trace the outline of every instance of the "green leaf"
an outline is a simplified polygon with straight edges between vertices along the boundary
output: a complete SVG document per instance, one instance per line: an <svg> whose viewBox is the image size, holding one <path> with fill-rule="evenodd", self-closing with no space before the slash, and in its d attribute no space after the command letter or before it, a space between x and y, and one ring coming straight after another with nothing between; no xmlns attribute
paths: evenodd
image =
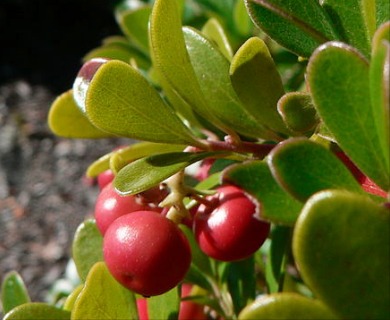
<svg viewBox="0 0 390 320"><path fill-rule="evenodd" d="M343 1L333 0L325 0L321 3L326 12L327 11L335 27L341 36L341 40L360 50L365 55L369 58L371 49L371 40L376 28L375 13L375 1L369 0L347 0Z"/></svg>
<svg viewBox="0 0 390 320"><path fill-rule="evenodd" d="M149 142L138 142L122 148L113 151L101 157L91 164L88 168L86 174L89 177L95 177L105 170L112 169L121 169L125 165L135 160L154 154L158 154L182 151L184 149L183 145L166 144L162 144ZM116 164L115 168L111 167L114 165L110 162L115 162ZM117 164L120 158L121 165ZM120 171L116 170L115 172Z"/></svg>
<svg viewBox="0 0 390 320"><path fill-rule="evenodd" d="M279 99L284 93L282 81L274 62L266 45L260 38L252 37L245 42L238 50L233 58L230 68L230 75L232 84L245 109L261 124L265 127L278 132L285 134L289 133L281 117L277 111L277 103Z"/></svg>
<svg viewBox="0 0 390 320"><path fill-rule="evenodd" d="M377 28L384 23L389 20L390 20L390 2L387 0L377 0L375 1L376 7L376 16Z"/></svg>
<svg viewBox="0 0 390 320"><path fill-rule="evenodd" d="M84 284L80 284L72 291L66 299L64 303L63 308L65 310L70 311L73 309L75 302L77 299L84 286Z"/></svg>
<svg viewBox="0 0 390 320"><path fill-rule="evenodd" d="M231 84L229 76L229 62L213 44L193 28L184 27L183 30L189 56L203 93L209 103L209 110L231 128L236 131L244 135L256 138L257 137L270 138L271 134L255 121L243 108Z"/></svg>
<svg viewBox="0 0 390 320"><path fill-rule="evenodd" d="M390 86L389 82L390 76L390 22L389 22L378 29L373 40L373 50L369 74L371 103L373 107L372 110L378 136L382 138L380 140L381 146L381 150L389 150L390 146L390 131L389 127L390 123ZM390 156L389 153L386 154Z"/></svg>
<svg viewBox="0 0 390 320"><path fill-rule="evenodd" d="M367 197L340 190L328 190L316 194L308 200L296 224L293 239L293 249L294 257L304 281L313 290L314 294L326 304L343 319L387 319L390 312L390 244L389 240L390 232L390 208L372 201Z"/></svg>
<svg viewBox="0 0 390 320"><path fill-rule="evenodd" d="M10 271L4 275L2 282L1 291L1 302L4 315L14 308L25 303L29 303L31 301L26 287L23 280L19 274L15 271Z"/></svg>
<svg viewBox="0 0 390 320"><path fill-rule="evenodd" d="M96 221L93 219L88 219L79 225L75 233L72 246L72 254L77 270L79 276L84 282L92 266L97 262L103 260L103 255L102 248L103 238L98 229L96 225Z"/></svg>
<svg viewBox="0 0 390 320"><path fill-rule="evenodd" d="M273 175L278 183L287 191L296 198L304 202L312 195L319 191L327 189L344 189L359 193L365 193L352 174L342 162L330 151L325 147L319 144L304 138L293 138L282 143L272 150L269 156L268 161L270 167Z"/></svg>
<svg viewBox="0 0 390 320"><path fill-rule="evenodd" d="M303 57L309 57L319 44L339 38L332 25L328 16L319 3L319 1L295 0L245 0L249 13L256 25L266 33L274 40L289 50Z"/></svg>
<svg viewBox="0 0 390 320"><path fill-rule="evenodd" d="M112 276L103 262L97 262L92 268L89 273L84 286L77 299L72 310L71 319L75 320L110 319L108 320L118 319L125 320L138 319L138 315L135 294L118 283Z"/></svg>
<svg viewBox="0 0 390 320"><path fill-rule="evenodd" d="M390 164L388 148L383 148L386 137L382 136L383 129L378 132L377 122L382 120L377 117L383 112L374 110L382 105L371 105L369 78L369 66L366 60L353 48L338 42L330 42L318 48L309 61L307 77L315 106L321 118L331 132L342 149L357 166L363 172L384 190L390 190Z"/></svg>
<svg viewBox="0 0 390 320"><path fill-rule="evenodd" d="M203 35L204 35L216 45L225 58L229 61L233 58L233 52L225 31L222 26L216 18L211 18L203 26L201 31Z"/></svg>
<svg viewBox="0 0 390 320"><path fill-rule="evenodd" d="M70 312L66 311L50 305L43 303L26 303L19 306L13 309L4 316L3 320L54 320L52 319L61 320L70 320Z"/></svg>
<svg viewBox="0 0 390 320"><path fill-rule="evenodd" d="M319 120L311 98L310 94L302 92L289 92L279 99L277 107L279 112L283 119L287 127L292 131L298 134L307 134L311 135L319 123Z"/></svg>
<svg viewBox="0 0 390 320"><path fill-rule="evenodd" d="M254 27L254 26L249 16L245 6L245 2L242 0L238 0L240 1L236 1L236 3L234 7L233 16L234 23L235 29L240 35L241 36L247 38L251 33Z"/></svg>
<svg viewBox="0 0 390 320"><path fill-rule="evenodd" d="M136 9L122 10L117 10L115 15L118 23L123 33L127 36L129 40L140 48L144 53L149 54L148 28L149 18L152 11L151 6L145 5Z"/></svg>
<svg viewBox="0 0 390 320"><path fill-rule="evenodd" d="M209 111L209 106L203 95L195 73L190 62L184 39L179 9L176 1L155 0L150 21L150 43L151 47L153 64L163 80L161 84L164 87L169 86L168 91L176 94L200 115L222 130L232 135L236 134ZM189 113L185 109L184 114Z"/></svg>
<svg viewBox="0 0 390 320"><path fill-rule="evenodd" d="M161 295L149 297L147 301L149 319L164 319L171 320L178 319L178 316L180 301L179 287L176 287Z"/></svg>
<svg viewBox="0 0 390 320"><path fill-rule="evenodd" d="M96 128L80 110L73 97L73 91L69 90L57 97L52 104L48 116L48 125L53 133L59 136L67 138L103 138L112 137L113 135Z"/></svg>
<svg viewBox="0 0 390 320"><path fill-rule="evenodd" d="M127 195L136 194L152 187L163 181L179 171L196 162L208 157L221 156L228 154L225 152L216 152L182 153L178 152L174 153L160 154L136 160L129 164L119 171L114 180L115 189L122 195Z"/></svg>
<svg viewBox="0 0 390 320"><path fill-rule="evenodd" d="M290 245L291 235L291 228L283 226L274 226L271 230L270 238L272 239L269 249L267 257L266 268L266 274L267 284L269 288L269 292L272 293L280 292L283 288L284 277L285 271L285 262L286 256L289 252L288 251Z"/></svg>
<svg viewBox="0 0 390 320"><path fill-rule="evenodd" d="M307 298L294 293L289 293L285 292L274 294L264 295L255 300L252 304L248 305L238 316L238 320L251 320L256 319L261 320L276 319L295 320L309 319L314 320L321 319L325 320L338 319L321 301Z"/></svg>
<svg viewBox="0 0 390 320"><path fill-rule="evenodd" d="M252 257L242 260L235 262L228 263L225 273L227 283L229 292L233 301L234 310L237 315L246 305L254 300L256 295L256 284L255 261L253 255Z"/></svg>
<svg viewBox="0 0 390 320"><path fill-rule="evenodd" d="M92 123L103 130L117 135L136 139L149 141L199 146L201 143L196 139L168 105L164 103L158 93L139 72L127 64L119 61L112 60L102 64L93 76L88 86L85 102L87 115Z"/></svg>
<svg viewBox="0 0 390 320"><path fill-rule="evenodd" d="M302 207L301 203L292 197L277 184L266 162L262 161L252 161L240 165L232 166L224 172L223 179L224 182L232 183L238 185L258 200L260 204L260 215L265 219L273 222L277 224L288 225L293 225L295 222L299 214Z"/></svg>

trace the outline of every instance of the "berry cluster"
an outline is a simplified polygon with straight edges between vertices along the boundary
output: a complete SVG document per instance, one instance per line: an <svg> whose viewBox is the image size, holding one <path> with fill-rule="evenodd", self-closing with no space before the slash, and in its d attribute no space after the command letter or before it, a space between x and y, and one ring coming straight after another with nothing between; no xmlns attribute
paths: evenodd
<svg viewBox="0 0 390 320"><path fill-rule="evenodd" d="M192 229L196 241L202 251L211 258L222 261L234 261L247 258L260 248L268 236L271 224L260 219L260 206L239 188L232 185L218 186L213 194L207 196L196 193L176 196L174 189L156 187L136 195L122 196L115 189L113 183L114 175L109 170L97 176L100 190L95 207L95 217L97 226L104 238L103 245L103 253L106 264L111 273L117 281L127 288L146 297L159 295L175 287L182 282L191 265L191 250L189 241L178 225L183 224ZM183 207L187 215L179 214L179 219L170 219L170 211L177 211L174 205L160 205L173 194L175 199L192 198L194 205L188 210ZM194 176L203 179L207 177L207 171L202 166Z"/></svg>

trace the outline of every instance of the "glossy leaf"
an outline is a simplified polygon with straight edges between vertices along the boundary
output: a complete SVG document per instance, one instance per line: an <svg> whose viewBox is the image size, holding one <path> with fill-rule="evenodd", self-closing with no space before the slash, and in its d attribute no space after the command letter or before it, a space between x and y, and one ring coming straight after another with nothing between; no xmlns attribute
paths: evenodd
<svg viewBox="0 0 390 320"><path fill-rule="evenodd" d="M390 132L389 128L390 124L390 62L390 21L378 29L373 40L373 51L370 66L370 71L369 75L371 100L373 114L376 125L376 129L379 137L384 137L380 141L382 150L390 150Z"/></svg>
<svg viewBox="0 0 390 320"><path fill-rule="evenodd" d="M333 23L341 36L341 40L356 48L368 57L370 55L371 47L371 40L376 27L375 15L376 15L375 1L369 0L347 0L343 1L333 0L324 0L322 3L323 8L327 11Z"/></svg>
<svg viewBox="0 0 390 320"><path fill-rule="evenodd" d="M321 319L325 320L338 319L321 301L307 298L298 294L285 292L283 293L279 293L260 296L253 303L249 305L239 314L238 319L243 320L255 319L262 320L274 319L289 320L313 319L314 320Z"/></svg>
<svg viewBox="0 0 390 320"><path fill-rule="evenodd" d="M84 282L91 268L95 263L99 261L103 261L103 257L102 246L103 238L97 227L94 219L88 219L79 225L75 233L72 246L72 254L77 270L79 276Z"/></svg>
<svg viewBox="0 0 390 320"><path fill-rule="evenodd" d="M215 46L196 30L191 28L185 27L183 31L189 56L200 85L202 91L208 102L210 110L227 125L236 131L244 135L256 138L257 137L270 138L271 134L255 121L243 108L231 84L229 76L229 62Z"/></svg>
<svg viewBox="0 0 390 320"><path fill-rule="evenodd" d="M146 190L158 184L181 170L194 163L208 157L219 156L227 154L223 152L218 152L182 153L179 152L175 153L159 154L137 160L129 164L119 171L114 180L115 189L121 194L126 195L136 194Z"/></svg>
<svg viewBox="0 0 390 320"><path fill-rule="evenodd" d="M318 48L309 61L308 70L308 79L314 103L320 116L343 150L359 168L363 172L384 190L390 190L390 164L388 147L383 149L386 137L382 135L383 130L377 130L377 123L384 120L377 117L382 114L374 109L381 108L381 105L371 105L369 79L369 66L366 60L353 48L338 42L330 42Z"/></svg>
<svg viewBox="0 0 390 320"><path fill-rule="evenodd" d="M22 278L16 271L10 271L4 275L4 278L2 279L1 292L1 302L4 315L14 308L25 303L29 303L31 301L26 287Z"/></svg>
<svg viewBox="0 0 390 320"><path fill-rule="evenodd" d="M85 284L76 301L72 310L71 319L74 320L88 320L97 319L101 320L106 319L121 319L125 320L138 319L138 314L135 297L134 293L120 285L112 276L103 262L98 262L93 266L88 275Z"/></svg>
<svg viewBox="0 0 390 320"><path fill-rule="evenodd" d="M280 144L274 149L270 153L268 160L272 173L278 183L281 186L298 200L305 201L316 192L327 189L344 189L359 193L364 193L358 182L344 164L330 151L325 147L319 144L304 138L293 138Z"/></svg>
<svg viewBox="0 0 390 320"><path fill-rule="evenodd" d="M224 56L227 60L231 60L233 56L233 52L227 36L222 26L216 18L210 18L204 25L201 30L202 34L206 36L207 38L215 43L219 50Z"/></svg>
<svg viewBox="0 0 390 320"><path fill-rule="evenodd" d="M274 62L266 45L260 38L253 37L246 41L239 49L236 53L231 63L230 72L231 81L234 88L245 109L261 124L265 127L281 133L287 134L289 133L281 117L277 111L277 103L279 99L284 93L283 84Z"/></svg>
<svg viewBox="0 0 390 320"><path fill-rule="evenodd" d="M301 203L292 197L277 184L266 162L262 161L254 161L243 164L232 166L224 172L223 181L235 184L239 186L258 200L260 205L260 215L265 219L273 222L277 224L288 225L293 225L295 222L299 214L302 207Z"/></svg>
<svg viewBox="0 0 390 320"><path fill-rule="evenodd" d="M316 127L319 123L319 120L311 98L310 94L302 92L289 92L284 95L278 102L277 107L279 113L282 117L287 127L292 131L298 134L304 134L306 133L311 134Z"/></svg>
<svg viewBox="0 0 390 320"><path fill-rule="evenodd" d="M113 135L96 128L80 110L73 97L73 91L71 89L57 97L51 106L48 117L48 125L53 133L59 136L67 138L103 138L112 137Z"/></svg>
<svg viewBox="0 0 390 320"><path fill-rule="evenodd" d="M136 139L148 141L190 145L201 145L198 141L167 104L165 104L157 92L139 72L127 64L119 61L112 60L105 63L100 66L92 78L88 86L85 103L87 116L93 124L105 131L121 136Z"/></svg>
<svg viewBox="0 0 390 320"><path fill-rule="evenodd" d="M147 301L149 319L162 319L173 320L178 318L179 306L180 302L179 287L176 287L161 295L155 296L148 298L148 303Z"/></svg>
<svg viewBox="0 0 390 320"><path fill-rule="evenodd" d="M297 222L294 233L293 242L293 253L303 279L313 291L315 295L325 303L343 319L386 319L390 312L390 277L389 273L390 265L390 208L381 204L377 204L366 197L340 190L328 190L316 194L307 201Z"/></svg>
<svg viewBox="0 0 390 320"><path fill-rule="evenodd" d="M158 154L183 151L184 147L181 145L168 144L164 144L149 142L137 142L125 147L117 149L101 157L91 164L88 168L86 174L90 177L95 177L102 172L108 169L113 169L111 163L113 158L117 157L121 159L122 164L120 167L120 169L125 165L137 159L145 157L154 154ZM117 167L118 170L118 164Z"/></svg>
<svg viewBox="0 0 390 320"><path fill-rule="evenodd" d="M70 312L63 310L45 303L39 303L33 302L35 303L28 303L20 305L9 312L4 316L3 320L54 320L52 319L61 320L70 320L70 316L71 316Z"/></svg>
<svg viewBox="0 0 390 320"><path fill-rule="evenodd" d="M320 5L319 1L295 0L245 0L249 13L256 25L266 33L274 40L289 50L303 57L310 57L311 53L322 43L339 38L330 21L329 17Z"/></svg>
<svg viewBox="0 0 390 320"><path fill-rule="evenodd" d="M176 1L155 0L150 21L150 43L151 47L153 64L163 79L162 83L163 87L169 86L168 91L172 91L176 94L200 115L216 126L233 135L236 134L222 122L209 110L209 106L204 97L189 58L184 39L179 9ZM184 114L189 113L185 109Z"/></svg>
<svg viewBox="0 0 390 320"><path fill-rule="evenodd" d="M148 28L149 18L152 10L150 6L146 5L136 9L122 10L116 10L116 18L121 29L128 39L139 47L143 52L147 53L149 52L148 33Z"/></svg>

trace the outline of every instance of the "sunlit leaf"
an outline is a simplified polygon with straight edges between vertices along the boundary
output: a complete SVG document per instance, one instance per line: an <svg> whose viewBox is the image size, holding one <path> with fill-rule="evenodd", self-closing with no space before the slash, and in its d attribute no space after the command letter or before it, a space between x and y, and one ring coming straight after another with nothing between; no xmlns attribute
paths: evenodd
<svg viewBox="0 0 390 320"><path fill-rule="evenodd" d="M375 109L382 108L382 105L371 105L369 77L369 66L367 60L353 48L338 42L330 42L318 48L309 61L307 78L309 83L314 104L321 118L340 146L356 165L363 172L384 190L390 190L390 172L389 149L385 147L383 132L382 128L377 129L378 121L384 121L377 117L384 113Z"/></svg>
<svg viewBox="0 0 390 320"><path fill-rule="evenodd" d="M220 51L225 57L227 59L230 61L233 56L233 52L230 44L226 34L223 28L216 18L212 18L207 21L207 22L202 28L201 32L210 40L214 42L217 46Z"/></svg>
<svg viewBox="0 0 390 320"><path fill-rule="evenodd" d="M261 296L255 300L252 304L248 305L238 316L238 320L267 319L295 320L308 319L318 320L320 319L325 320L340 319L336 316L335 316L329 308L319 300L310 299L297 294L284 292L285 293L279 293Z"/></svg>
<svg viewBox="0 0 390 320"><path fill-rule="evenodd" d="M89 219L80 224L75 233L72 246L72 254L77 270L79 276L84 282L92 266L97 262L103 260L103 255L102 248L103 238L97 227L94 219Z"/></svg>
<svg viewBox="0 0 390 320"><path fill-rule="evenodd" d="M114 183L115 187L120 194L125 195L135 194L146 190L158 184L181 170L194 163L208 157L215 157L226 155L226 152L218 152L182 153L174 153L160 154L136 160L120 170L115 178Z"/></svg>
<svg viewBox="0 0 390 320"><path fill-rule="evenodd" d="M117 319L129 320L138 319L138 315L135 297L134 293L120 285L112 276L103 262L98 262L93 266L88 275L85 284L76 301L72 310L71 317L72 320L90 320L95 319L99 320L110 319L110 320Z"/></svg>
<svg viewBox="0 0 390 320"><path fill-rule="evenodd" d="M1 301L2 307L4 314L8 313L9 311L18 306L31 301L26 287L22 278L16 271L11 271L6 274L2 280L1 291Z"/></svg>
<svg viewBox="0 0 390 320"><path fill-rule="evenodd" d="M308 286L313 290L314 294L344 319L386 319L390 312L390 277L389 273L390 265L390 208L372 201L367 197L340 190L330 190L315 194L307 201L296 225L293 238L293 251L295 259L303 279Z"/></svg>
<svg viewBox="0 0 390 320"><path fill-rule="evenodd" d="M289 133L281 117L277 111L277 103L279 99L284 93L282 81L274 62L266 45L260 38L254 37L247 40L239 49L236 53L232 61L230 69L230 75L233 87L246 110L260 123L265 127L281 133L287 134Z"/></svg>
<svg viewBox="0 0 390 320"><path fill-rule="evenodd" d="M33 303L28 303L20 305L9 312L4 316L3 320L54 320L52 319L61 320L70 320L71 316L70 312L66 311L45 303L39 303L35 302Z"/></svg>
<svg viewBox="0 0 390 320"><path fill-rule="evenodd" d="M80 110L73 97L73 91L71 89L57 97L51 106L48 117L48 124L51 130L55 134L67 138L102 138L113 137L113 135L96 128Z"/></svg>

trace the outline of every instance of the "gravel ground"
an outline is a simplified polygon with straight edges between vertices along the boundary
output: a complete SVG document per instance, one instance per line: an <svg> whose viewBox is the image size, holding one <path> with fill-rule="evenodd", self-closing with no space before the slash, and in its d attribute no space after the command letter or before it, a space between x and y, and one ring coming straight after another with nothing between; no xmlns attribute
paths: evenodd
<svg viewBox="0 0 390 320"><path fill-rule="evenodd" d="M19 271L25 281L33 301L43 301L54 281L63 275L70 256L70 248L74 232L79 224L92 214L94 203L98 190L96 185L92 185L84 177L85 170L91 162L124 141L103 139L104 140L72 140L58 138L51 133L46 123L47 113L55 96L42 86L31 85L23 81L17 81L10 84L0 87L0 276L11 270Z"/></svg>

